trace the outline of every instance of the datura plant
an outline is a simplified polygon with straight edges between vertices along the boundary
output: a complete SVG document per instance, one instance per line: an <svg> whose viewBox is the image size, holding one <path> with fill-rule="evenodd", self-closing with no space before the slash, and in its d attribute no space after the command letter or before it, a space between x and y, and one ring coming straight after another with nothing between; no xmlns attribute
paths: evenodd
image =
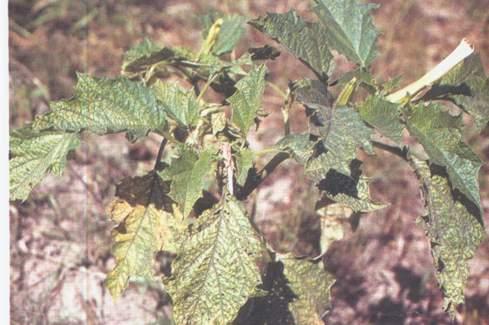
<svg viewBox="0 0 489 325"><path fill-rule="evenodd" d="M465 40L443 61L417 81L399 90L393 89L396 82L381 83L371 75L370 68L377 55L376 43L378 32L372 22L371 12L378 5L361 3L356 0L314 0L311 9L317 18L310 22L292 10L286 13L271 13L252 20L236 15L209 14L203 18L203 40L199 50L162 46L146 39L125 53L119 78L106 78L80 74L72 98L50 103L50 110L10 134L10 200L27 200L32 189L49 173L62 175L68 154L79 146L83 132L101 135L125 132L129 141L136 141L153 133L161 137L161 146L153 169L144 174L121 180L116 189L116 197L106 211L117 226L112 231L114 266L104 282L114 298L119 297L133 280L160 278L171 299L175 324L226 324L269 323L266 317L277 317L274 308L283 308L281 324L318 324L330 307L330 289L335 280L319 258L309 259L276 252L266 243L248 215L243 202L279 164L288 159L295 160L329 201L352 213L365 213L386 207L369 199L369 178L358 174L358 148L373 156L374 147L396 153L416 172L427 213L419 217L430 241L437 279L445 299L445 308L450 312L464 302L464 286L468 277L468 262L486 235L483 224L478 179L481 160L463 140L462 114L470 115L478 132L489 122L489 81L483 70L479 57ZM259 169L257 161L263 155L251 149L246 137L266 115L262 107L262 97L267 87L278 88L267 79L267 62L278 56L280 48L290 53L312 71L314 78L290 81L288 88L280 91L283 95L284 135L278 142L267 150L270 160ZM250 49L239 57L234 50L248 24L279 44L279 48L269 45ZM308 133L290 133L289 110L294 102L304 106L309 123ZM342 55L356 67L335 81L330 79L334 55ZM155 274L153 263L157 252L171 252L171 274ZM406 132L418 141L416 147L402 142ZM454 115L453 103L459 108ZM214 96L206 96L212 88Z"/></svg>

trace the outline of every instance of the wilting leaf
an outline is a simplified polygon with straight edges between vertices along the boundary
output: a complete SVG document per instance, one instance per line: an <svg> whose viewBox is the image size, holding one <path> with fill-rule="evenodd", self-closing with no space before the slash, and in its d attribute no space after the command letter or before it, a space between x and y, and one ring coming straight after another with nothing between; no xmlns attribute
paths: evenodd
<svg viewBox="0 0 489 325"><path fill-rule="evenodd" d="M453 99L453 101L467 112L474 117L476 126L479 131L485 127L489 120L489 80L484 71L479 55L473 53L440 79L425 96L426 98L447 97Z"/></svg>
<svg viewBox="0 0 489 325"><path fill-rule="evenodd" d="M37 132L28 127L11 131L10 138L10 150L11 158L9 162L10 192L10 200L26 200L33 187L39 183L44 178L47 173L52 173L56 175L62 174L66 164L66 157L69 152L77 148L79 144L79 134L50 131Z"/></svg>
<svg viewBox="0 0 489 325"><path fill-rule="evenodd" d="M481 166L481 161L462 140L462 135L460 129L462 125L460 118L450 116L449 114L442 111L440 106L431 104L427 106L419 105L412 108L412 113L407 122L408 129L412 135L416 137L423 146L431 162L438 165L446 168L452 186L463 194L480 209L480 202L478 176L479 170Z"/></svg>
<svg viewBox="0 0 489 325"><path fill-rule="evenodd" d="M264 46L256 48L249 48L247 52L251 54L251 59L254 60L273 60L279 56L280 55L280 51L278 51L275 47L268 45L264 45Z"/></svg>
<svg viewBox="0 0 489 325"><path fill-rule="evenodd" d="M223 54L227 53L233 50L241 38L245 30L245 24L246 18L242 16L236 15L228 15L222 17L223 21L216 41L212 49L212 54L219 56ZM205 28L204 38L206 37L210 27L218 17L222 15L219 14L212 14L204 16L204 20Z"/></svg>
<svg viewBox="0 0 489 325"><path fill-rule="evenodd" d="M249 149L242 149L237 153L236 158L236 180L239 185L244 185L246 181L248 175L249 169L253 168L253 160L255 157L253 151Z"/></svg>
<svg viewBox="0 0 489 325"><path fill-rule="evenodd" d="M206 177L210 175L214 172L216 167L213 162L214 156L212 150L203 150L198 154L189 148L182 147L179 157L171 162L170 166L159 173L164 180L171 180L171 189L169 196L177 202L181 211L185 217L189 215L196 201L202 196L202 192L206 187Z"/></svg>
<svg viewBox="0 0 489 325"><path fill-rule="evenodd" d="M253 70L236 84L237 91L230 98L229 96L228 100L233 110L232 122L237 125L244 134L248 133L249 128L253 125L258 111L261 106L261 101L265 86L265 75L266 69L264 65L261 65Z"/></svg>
<svg viewBox="0 0 489 325"><path fill-rule="evenodd" d="M167 189L158 175L153 172L145 176L125 179L117 188L116 198L108 208L108 213L112 220L119 224L113 231L112 235L114 243L113 248L113 253L116 260L116 266L107 274L106 286L114 298L120 296L126 288L131 278L144 278L148 280L153 280L153 259L156 252L161 250L174 251L176 247L175 239L178 230L182 231L183 223L177 220L167 211L171 211L171 201L166 194Z"/></svg>
<svg viewBox="0 0 489 325"><path fill-rule="evenodd" d="M51 128L57 130L76 132L87 130L99 134L122 132L127 132L133 137L145 136L150 130L158 130L164 127L166 119L164 111L158 104L152 91L141 83L128 80L124 78L109 79L105 78L94 78L85 74L79 74L74 96L72 99L59 101L51 103L51 111L36 118L33 123L33 128L38 130Z"/></svg>
<svg viewBox="0 0 489 325"><path fill-rule="evenodd" d="M445 296L445 306L453 312L458 305L464 302L464 288L469 275L468 261L474 256L478 246L486 236L484 228L477 218L459 201L453 199L453 194L447 181L444 177L437 175L431 175L428 165L423 162L417 161L417 171L425 186L427 194L426 203L429 214L426 221L426 229L431 242L433 257L438 270L437 278Z"/></svg>
<svg viewBox="0 0 489 325"><path fill-rule="evenodd" d="M329 47L336 50L351 60L363 66L368 66L376 56L376 49L375 45L377 37L377 32L372 20L370 13L371 10L379 6L375 4L363 4L356 0L314 0L315 5L314 10L320 19L319 22L324 25L324 37L327 41Z"/></svg>
<svg viewBox="0 0 489 325"><path fill-rule="evenodd" d="M382 204L375 203L370 199L368 178L363 176L353 177L344 175L333 170L331 170L327 173L326 177L319 182L319 187L327 198L337 203L340 203L350 208L355 212L371 212L386 207ZM359 171L355 171L355 173L359 173Z"/></svg>
<svg viewBox="0 0 489 325"><path fill-rule="evenodd" d="M180 126L189 128L195 126L199 119L199 105L193 91L181 87L174 83L166 83L159 80L151 86L153 87L157 99L166 113L173 119L177 121Z"/></svg>
<svg viewBox="0 0 489 325"><path fill-rule="evenodd" d="M333 96L329 92L326 87L324 83L318 80L302 79L304 80L299 80L293 83L291 88L297 98L297 101L301 102L305 107L313 112L305 112L309 114L319 111L329 112L333 106ZM319 114L316 118L320 118Z"/></svg>
<svg viewBox="0 0 489 325"><path fill-rule="evenodd" d="M288 285L296 297L289 305L290 310L297 325L302 324L324 324L321 317L329 307L330 299L330 289L334 282L333 276L326 272L322 266L322 263L315 262L304 259L298 259L291 256L277 257L284 265L284 276L288 281Z"/></svg>
<svg viewBox="0 0 489 325"><path fill-rule="evenodd" d="M256 287L261 284L260 270L257 265L265 254L265 249L257 233L247 217L241 204L230 196L226 196L223 202L212 209L204 212L188 230L176 257L172 264L172 276L165 280L165 286L171 297L173 305L173 314L177 324L229 324L235 319L240 309L247 301L251 297L257 296L260 290Z"/></svg>
<svg viewBox="0 0 489 325"><path fill-rule="evenodd" d="M347 206L341 203L331 203L317 210L317 212L320 216L320 226L321 230L320 245L321 257L325 254L333 242L343 239L345 234L345 224L348 225L350 221L349 220L353 213L353 210Z"/></svg>
<svg viewBox="0 0 489 325"><path fill-rule="evenodd" d="M316 73L320 79L326 79L332 55L328 49L326 36L328 32L327 28L317 23L309 23L305 21L292 10L284 14L275 14L271 13L266 16L248 22L256 28L280 43Z"/></svg>
<svg viewBox="0 0 489 325"><path fill-rule="evenodd" d="M378 96L369 96L362 104L359 108L359 113L362 119L380 131L385 136L389 138L398 144L402 143L402 134L404 126L400 121L400 112L397 104L389 102Z"/></svg>

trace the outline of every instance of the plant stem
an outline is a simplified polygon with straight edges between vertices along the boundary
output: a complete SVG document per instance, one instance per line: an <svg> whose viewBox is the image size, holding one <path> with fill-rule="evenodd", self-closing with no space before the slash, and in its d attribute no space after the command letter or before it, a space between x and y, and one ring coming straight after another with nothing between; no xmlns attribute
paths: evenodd
<svg viewBox="0 0 489 325"><path fill-rule="evenodd" d="M203 87L200 91L200 93L197 98L197 102L200 102L204 94L205 94L209 87L216 78L218 76L217 72L216 74L212 75L207 81Z"/></svg>
<svg viewBox="0 0 489 325"><path fill-rule="evenodd" d="M393 146L377 141L371 141L372 145L377 148L381 149L397 156L407 161L408 159L407 155L407 151L395 146Z"/></svg>
<svg viewBox="0 0 489 325"><path fill-rule="evenodd" d="M461 62L467 57L473 53L474 49L464 38L457 47L443 60L431 70L422 77L414 82L403 88L387 96L387 100L391 102L397 103L401 102L403 98L414 95L424 88L431 85L447 73L454 67Z"/></svg>
<svg viewBox="0 0 489 325"><path fill-rule="evenodd" d="M241 191L236 195L239 200L245 200L249 194L251 194L281 163L290 157L289 153L282 152L278 152L262 169L262 170L255 175L250 175L246 181Z"/></svg>
<svg viewBox="0 0 489 325"><path fill-rule="evenodd" d="M157 170L162 157L162 155L164 151L166 145L168 141L164 136L163 138L160 145L153 170L155 171Z"/></svg>

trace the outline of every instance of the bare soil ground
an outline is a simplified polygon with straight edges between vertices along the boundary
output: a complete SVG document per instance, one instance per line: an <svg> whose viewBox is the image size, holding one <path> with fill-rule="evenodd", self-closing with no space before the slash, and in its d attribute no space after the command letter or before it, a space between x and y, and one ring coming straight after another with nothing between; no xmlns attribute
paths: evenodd
<svg viewBox="0 0 489 325"><path fill-rule="evenodd" d="M11 261L11 316L13 324L169 324L171 313L167 297L158 283L146 283L131 287L121 299L114 302L103 287L104 275L114 263L110 253L110 231L113 226L107 218L104 209L113 197L116 183L125 177L143 173L152 166L159 144L156 136L131 145L120 135L98 137L87 135L84 144L76 152L63 177L49 177L35 189L28 201L10 205ZM162 44L195 47L200 39L198 15L212 8L253 17L270 12L284 12L292 8L307 14L308 1L293 0L219 1L180 0L154 1L110 0L78 1L13 0L9 2L10 80L10 126L15 128L31 120L34 115L48 110L48 101L68 97L72 94L77 71L114 77L119 71L123 52L146 36ZM483 244L471 264L471 274L466 291L466 307L461 307L455 320L451 320L442 310L442 295L436 284L428 242L416 220L423 208L414 174L398 158L379 151L375 157L367 157L362 169L375 180L372 189L374 199L391 205L382 211L362 216L355 231L331 247L324 259L338 279L333 291L332 311L325 317L326 324L489 324L489 240ZM379 41L380 55L374 66L375 72L383 79L403 75L402 84L414 80L450 52L464 36L477 47L487 71L489 67L489 0L452 1L384 0L375 14L375 22L382 33ZM254 220L265 236L277 250L313 256L318 254L319 220L313 209L311 186L298 166L288 162L276 170L251 199L256 201ZM280 98L269 90L263 107L270 113L252 140L255 148L274 143L281 132ZM284 53L269 66L271 76L279 86L285 88L288 80L310 75L302 65ZM489 158L489 128L480 136L468 136L468 141L486 162ZM489 165L485 164L480 174L485 221L489 224ZM245 44L261 45L270 42L251 29L239 50L246 51ZM296 106L292 120L292 132L306 129L302 108ZM167 267L167 260L163 255L159 260L161 270ZM348 67L342 58L336 58L339 69Z"/></svg>

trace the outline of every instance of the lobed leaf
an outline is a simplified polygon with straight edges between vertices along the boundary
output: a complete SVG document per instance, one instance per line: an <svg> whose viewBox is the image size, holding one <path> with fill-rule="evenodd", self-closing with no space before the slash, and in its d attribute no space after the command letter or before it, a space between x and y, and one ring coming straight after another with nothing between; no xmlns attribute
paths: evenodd
<svg viewBox="0 0 489 325"><path fill-rule="evenodd" d="M370 11L378 7L376 4L363 4L356 0L314 0L315 5L314 10L319 18L319 22L324 26L324 37L328 46L336 50L348 58L364 67L368 66L372 62L376 55L376 41L378 33L372 21Z"/></svg>
<svg viewBox="0 0 489 325"><path fill-rule="evenodd" d="M144 136L151 130L160 130L165 126L166 118L164 111L158 104L152 91L141 83L128 80L124 78L109 79L105 78L95 78L85 74L79 74L77 84L75 88L75 95L72 99L59 101L51 103L51 111L36 118L33 123L33 128L37 130L50 129L71 132L78 132L86 130L99 134L126 132L133 138Z"/></svg>
<svg viewBox="0 0 489 325"><path fill-rule="evenodd" d="M259 292L257 286L261 284L260 271L257 264L266 252L259 236L250 222L241 204L227 194L223 201L211 210L206 210L187 231L177 256L172 265L172 274L170 278L165 279L165 286L171 297L173 304L173 314L177 324L230 324L236 317L240 309L247 301L251 297L257 296Z"/></svg>
<svg viewBox="0 0 489 325"><path fill-rule="evenodd" d="M328 29L319 24L306 22L294 11L290 11L284 14L279 14L269 13L267 16L258 18L249 22L254 27L266 34L281 44L317 74L320 79L324 80L326 79L332 57L327 45L327 40L325 36Z"/></svg>
<svg viewBox="0 0 489 325"><path fill-rule="evenodd" d="M170 118L174 119L180 126L188 128L196 126L199 119L199 104L195 96L194 92L183 88L174 83L166 83L160 80L158 80L152 85L155 95L161 106Z"/></svg>
<svg viewBox="0 0 489 325"><path fill-rule="evenodd" d="M372 133L372 129L365 125L358 114L353 108L347 107L336 107L328 117L328 112L321 111L317 112L321 119L322 124L319 128L319 134L321 142L324 147L325 151L315 158L309 161L306 165L306 172L315 178L321 179L325 177L329 170L333 169L345 175L350 175L350 165L356 156L356 148L362 147L369 153L373 154L373 148L370 141Z"/></svg>
<svg viewBox="0 0 489 325"><path fill-rule="evenodd" d="M432 243L431 247L434 260L437 270L437 278L445 296L445 307L454 313L456 307L464 302L464 288L469 275L468 261L475 255L476 250L486 235L483 225L479 221L462 203L454 198L448 182L444 177L431 174L429 167L426 163L417 161L417 171L423 181L427 195L426 202L429 214L426 223L427 234Z"/></svg>
<svg viewBox="0 0 489 325"><path fill-rule="evenodd" d="M26 200L34 186L41 182L47 173L52 173L56 175L62 174L66 164L66 158L69 152L77 148L80 142L78 134L53 131L36 131L29 127L25 127L17 130L13 130L10 135L10 150L11 158L9 162L10 192L10 200Z"/></svg>
<svg viewBox="0 0 489 325"><path fill-rule="evenodd" d="M164 180L171 180L171 189L169 196L178 203L180 209L184 217L188 216L192 210L195 203L202 195L202 191L206 188L206 177L215 172L216 166L213 162L215 153L211 150L203 150L198 154L188 147L182 147L179 157L171 162L169 167L160 172L160 174Z"/></svg>
<svg viewBox="0 0 489 325"><path fill-rule="evenodd" d="M228 101L231 105L233 111L232 116L232 122L237 125L243 134L247 134L249 128L253 125L258 112L261 106L261 101L265 88L265 78L266 68L263 64L251 70L249 74L239 81L236 85L236 91L232 96L228 98Z"/></svg>
<svg viewBox="0 0 489 325"><path fill-rule="evenodd" d="M457 189L476 205L479 210L481 209L480 202L478 176L479 170L481 166L481 161L462 140L461 127L461 118L453 117L442 111L440 106L432 104L426 106L420 105L412 107L412 111L407 121L407 127L411 134L416 137L423 147L428 155L431 162L435 164L446 168L452 186Z"/></svg>
<svg viewBox="0 0 489 325"><path fill-rule="evenodd" d="M379 130L382 134L399 145L402 141L402 134L404 127L400 120L400 110L398 105L385 100L381 97L375 96L370 96L359 106L359 113L362 119L372 126Z"/></svg>
<svg viewBox="0 0 489 325"><path fill-rule="evenodd" d="M171 211L171 201L167 195L167 188L157 173L153 172L142 177L128 178L122 181L117 187L116 199L108 206L108 213L113 221L117 222L118 226L112 231L113 244L113 253L116 260L116 266L107 274L106 285L111 294L115 298L121 295L126 288L130 280L137 277L153 280L153 259L156 252L162 250L173 251L177 248L175 241L177 230L183 226L167 211Z"/></svg>

